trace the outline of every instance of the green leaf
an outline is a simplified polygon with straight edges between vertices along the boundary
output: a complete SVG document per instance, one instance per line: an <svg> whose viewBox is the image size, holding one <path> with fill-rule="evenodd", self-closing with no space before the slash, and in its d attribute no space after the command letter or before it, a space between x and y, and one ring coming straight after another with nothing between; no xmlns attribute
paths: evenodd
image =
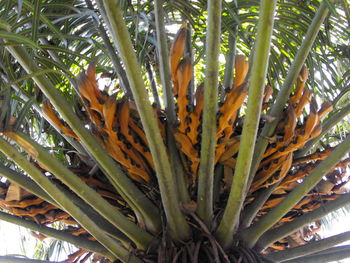
<svg viewBox="0 0 350 263"><path fill-rule="evenodd" d="M53 33L61 39L64 43L65 46L66 44L66 40L63 36L61 32L43 13L39 12L39 16L41 21L50 29L51 29ZM26 8L33 12L34 12L35 9L31 3L27 0L23 0L23 3L25 7Z"/></svg>
<svg viewBox="0 0 350 263"><path fill-rule="evenodd" d="M14 42L18 44L21 44L26 45L34 49L35 50L41 50L40 46L31 40L21 35L14 33L4 31L0 31L0 38L4 39L5 40Z"/></svg>
<svg viewBox="0 0 350 263"><path fill-rule="evenodd" d="M16 123L14 128L15 132L20 126L25 119L31 107L35 101L36 101L34 97L33 97L25 103L17 118Z"/></svg>
<svg viewBox="0 0 350 263"><path fill-rule="evenodd" d="M39 22L40 18L40 5L41 1L39 0L35 0L33 14L32 31L32 38L33 42L37 43L37 38Z"/></svg>

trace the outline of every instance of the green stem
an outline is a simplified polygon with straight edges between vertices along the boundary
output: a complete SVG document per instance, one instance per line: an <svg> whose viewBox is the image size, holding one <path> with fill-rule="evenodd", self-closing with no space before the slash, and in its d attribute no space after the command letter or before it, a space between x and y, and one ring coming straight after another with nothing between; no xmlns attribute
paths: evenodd
<svg viewBox="0 0 350 263"><path fill-rule="evenodd" d="M0 150L6 155L10 158L20 167L32 177L42 188L46 190L49 195L66 211L85 229L92 235L96 238L96 240L109 250L113 255L120 259L124 261L131 262L127 259L130 259L134 262L141 262L139 259L133 256L115 240L110 237L101 230L97 223L92 220L78 207L71 201L71 199L62 193L49 178L44 175L35 167L20 153L12 146L7 142L4 139L0 138Z"/></svg>
<svg viewBox="0 0 350 263"><path fill-rule="evenodd" d="M251 203L244 208L242 218L241 228L245 228L249 227L257 214L261 208L269 198L272 193L278 184L275 184L259 191L256 196L252 203Z"/></svg>
<svg viewBox="0 0 350 263"><path fill-rule="evenodd" d="M59 185L57 185L58 189L64 194L68 196L71 200L74 203L90 218L95 222L98 222L99 226L107 235L116 239L122 243L125 247L129 247L132 241L128 238L119 230L112 224L107 220L100 214L95 211L92 207L87 204L81 199L70 191Z"/></svg>
<svg viewBox="0 0 350 263"><path fill-rule="evenodd" d="M190 58L191 64L193 67L194 65L194 58L192 42L192 30L191 26L187 26L186 35L186 41L184 49L184 56ZM188 97L188 103L189 105L193 105L194 104L195 84L195 74L193 69L192 71L192 75L191 80L187 88L186 96ZM183 21L186 21L186 19L184 15L183 16ZM190 0L185 0L185 1L190 3L192 1ZM187 12L191 12L186 8L185 6L185 10L187 10Z"/></svg>
<svg viewBox="0 0 350 263"><path fill-rule="evenodd" d="M288 99L291 92L294 84L309 53L311 49L322 24L327 15L329 11L327 1L323 1L318 9L314 18L309 28L301 45L280 91L278 92L276 100L268 114L272 117L275 118L274 121L268 122L265 125L257 141L253 158L253 165L250 171L248 187L250 185L254 177L259 165L261 159L265 151L268 144L268 138L273 135L273 133L280 119L280 117Z"/></svg>
<svg viewBox="0 0 350 263"><path fill-rule="evenodd" d="M157 107L161 108L161 103L159 97L157 88L155 79L152 71L151 66L149 61L145 61L145 66L147 73L150 84L150 88L154 99L154 103L156 103Z"/></svg>
<svg viewBox="0 0 350 263"><path fill-rule="evenodd" d="M58 189L64 194L69 197L71 201L83 211L90 218L95 222L99 222L99 227L108 235L118 240L122 243L123 243L125 247L129 247L132 241L128 238L119 230L112 224L107 220L100 214L95 211L92 207L88 205L85 201L81 199L71 191L62 186L57 184ZM59 207L59 204L57 204L57 207ZM64 210L64 207L60 209Z"/></svg>
<svg viewBox="0 0 350 263"><path fill-rule="evenodd" d="M18 173L9 168L6 167L2 165L0 165L0 176L6 178L12 182L16 183L17 184L22 188L28 191L29 192L34 194L44 200L52 204L56 205L56 203L41 187L27 176L23 174Z"/></svg>
<svg viewBox="0 0 350 263"><path fill-rule="evenodd" d="M343 259L349 258L350 256L350 246L348 245L346 246L338 247L334 247L332 248L327 250L327 253L318 253L316 254L298 258L294 260L290 260L284 262L286 263L301 263L299 262L308 263L316 263L314 262L320 263L337 262Z"/></svg>
<svg viewBox="0 0 350 263"><path fill-rule="evenodd" d="M76 175L67 168L41 146L24 134L16 133L15 138L11 137L10 138L20 145L40 163L44 165L46 169L53 174L79 196L98 212L112 224L121 231L133 241L134 241L138 248L145 249L149 248L150 245L155 238L146 232L127 219L124 215L99 195L96 191L91 188Z"/></svg>
<svg viewBox="0 0 350 263"><path fill-rule="evenodd" d="M167 39L165 32L164 19L163 0L155 0L155 13L156 23L157 41L158 45L157 46L160 67L160 73L163 90L165 106L165 110L169 123L167 128L168 148L169 146L170 160L173 171L175 171L177 186L179 197L182 202L189 202L190 200L189 194L185 182L185 173L183 167L180 160L179 153L176 146L174 137L172 128L173 129L176 119L174 100L170 78L169 56L168 52Z"/></svg>
<svg viewBox="0 0 350 263"><path fill-rule="evenodd" d="M222 181L224 173L224 167L221 163L217 164L214 170L214 174L213 191L213 202L214 204L219 201L220 195L220 190L222 186Z"/></svg>
<svg viewBox="0 0 350 263"><path fill-rule="evenodd" d="M16 216L5 213L0 211L0 219L13 224L27 228L33 231L36 231L40 233L50 237L68 242L74 245L87 250L98 253L113 260L114 256L112 254L97 242L93 241L70 234L67 232L58 230L45 226L34 223Z"/></svg>
<svg viewBox="0 0 350 263"><path fill-rule="evenodd" d="M100 166L109 180L119 193L128 203L133 209L141 212L145 219L146 224L151 231L158 232L160 229L161 223L160 225L159 211L155 205L145 196L125 174L120 167L105 151L88 130L84 126L79 118L73 111L71 107L55 88L53 84L44 76L38 76L33 79L39 87L50 100L60 114L81 140L84 145ZM40 70L33 59L29 57L25 49L21 47L8 46L6 47L28 73L30 73Z"/></svg>
<svg viewBox="0 0 350 263"><path fill-rule="evenodd" d="M314 253L319 252L337 245L350 240L350 231L348 231L337 235L320 240L308 243L308 244L291 248L281 251L267 255L269 256L266 257L274 262L282 262L286 261L290 259L301 258L299 257L310 255Z"/></svg>
<svg viewBox="0 0 350 263"><path fill-rule="evenodd" d="M94 19L94 23L99 32L108 53L111 61L116 72L120 80L122 89L125 91L126 96L130 97L131 99L132 95L129 83L127 78L126 73L116 52L115 48L112 44L108 35L102 23L98 24L96 20ZM107 24L107 18L106 13L99 1L96 1L99 13L100 13L103 19ZM94 7L91 1L92 0L85 0L87 6L90 10L94 10Z"/></svg>
<svg viewBox="0 0 350 263"><path fill-rule="evenodd" d="M228 50L226 54L225 61L226 59L225 67L223 83L223 87L226 88L231 88L233 83L234 78L234 74L235 56L236 52L237 34L238 27L237 24L234 28L234 35L230 32L227 33L229 34L228 41ZM225 94L224 92L223 95Z"/></svg>
<svg viewBox="0 0 350 263"><path fill-rule="evenodd" d="M200 162L198 176L197 212L199 216L209 228L213 215L213 198L214 164L216 141L216 115L217 109L219 62L221 27L221 15L222 1L216 0L209 0L207 6L208 16L207 20L206 45L206 60L204 97L203 117Z"/></svg>
<svg viewBox="0 0 350 263"><path fill-rule="evenodd" d="M176 175L177 190L179 195L179 198L182 203L187 203L191 201L185 180L186 172L185 174L184 168L180 159L180 154L177 147L176 146L176 141L175 141L173 129L171 127L167 127L167 137L168 149L170 157L170 162L175 175Z"/></svg>
<svg viewBox="0 0 350 263"><path fill-rule="evenodd" d="M286 197L282 202L266 215L261 218L258 222L242 232L242 238L246 243L249 247L253 247L257 241L261 236L264 233L276 223L306 195L309 191L313 189L318 182L335 166L350 149L350 136L337 146L335 150L312 171L308 176L304 178L303 182L298 186L290 193Z"/></svg>
<svg viewBox="0 0 350 263"><path fill-rule="evenodd" d="M276 5L276 0L262 1L261 3L256 44L251 73L251 84L249 90L247 112L244 123L239 151L229 197L222 220L217 230L216 235L223 247L228 248L232 243L234 230L236 229L243 204L254 150L252 146L255 142L260 118L262 101L263 97L270 47L274 21L274 13Z"/></svg>
<svg viewBox="0 0 350 263"><path fill-rule="evenodd" d="M315 253L311 255L310 256L310 257L318 255L321 255L333 253L342 252L350 249L350 245L345 245L341 246L338 246L326 249L322 251ZM305 256L304 258L306 258Z"/></svg>
<svg viewBox="0 0 350 263"><path fill-rule="evenodd" d="M123 19L119 6L118 0L103 0L111 29L111 34L118 47L119 53L125 66L130 85L137 108L140 115L155 166L156 175L158 180L163 206L165 212L171 235L176 239L184 240L189 238L190 234L190 229L180 209L178 193L176 187L174 175L172 172L166 149L161 136L157 121L149 101L147 91L143 81L140 67L135 54L128 30Z"/></svg>
<svg viewBox="0 0 350 263"><path fill-rule="evenodd" d="M194 65L193 47L192 44L192 31L191 26L187 26L186 31L186 40L183 53L185 57L189 58L192 66ZM192 70L192 75L191 80L187 88L186 94L188 101L188 105L193 105L194 103L194 96L195 92L194 91L195 79L194 74L194 70ZM181 13L181 20L186 22L187 23L188 18L187 20L186 14L190 13L192 11L187 7L192 5L191 0L184 0L187 4L183 6L183 10Z"/></svg>
<svg viewBox="0 0 350 263"><path fill-rule="evenodd" d="M341 121L349 114L350 114L350 104L343 108L338 112L334 115L326 120L322 126L322 131L320 135L309 141L306 144L303 148L294 155L295 158L301 157L305 155L316 143L320 141L323 136L328 133L328 131L332 129L335 125Z"/></svg>
<svg viewBox="0 0 350 263"><path fill-rule="evenodd" d="M263 249L269 245L297 231L304 226L319 219L336 210L346 205L350 204L350 194L345 194L342 196L335 200L327 202L320 207L312 211L302 215L291 222L286 223L281 226L277 228L272 229L263 234L259 239L256 245L257 249Z"/></svg>
<svg viewBox="0 0 350 263"><path fill-rule="evenodd" d="M172 91L172 87L170 79L170 74L169 55L167 41L167 37L165 32L164 17L163 0L154 0L155 8L154 6L155 11L156 27L157 41L158 45L157 46L159 61L159 66L161 81L163 89L163 93L164 97L163 97L165 105L165 110L167 117L170 122L170 125L174 125L176 118L175 110L174 97Z"/></svg>
<svg viewBox="0 0 350 263"><path fill-rule="evenodd" d="M1 165L0 168L0 175L17 184L24 189L44 200L62 209L43 189L26 175L17 173L11 169ZM130 240L126 238L124 234L123 234L118 230L110 223L105 219L98 214L89 206L83 201L69 191L64 188L57 185L58 188L65 194L78 206L83 209L86 214L95 221L98 221L101 229L111 236L115 237L117 239L126 244L130 243Z"/></svg>
<svg viewBox="0 0 350 263"><path fill-rule="evenodd" d="M87 155L86 151L85 150L77 141L70 137L63 134L61 134L65 140L77 150L80 154ZM40 107L35 103L32 106L40 115L42 117L59 133L61 133L61 131L57 126L57 125L50 120L42 111ZM17 85L13 84L11 86L15 91L20 93L20 98L27 102L28 100L29 102L29 98ZM0 73L2 78L6 83L10 83L11 82L9 78L3 74Z"/></svg>

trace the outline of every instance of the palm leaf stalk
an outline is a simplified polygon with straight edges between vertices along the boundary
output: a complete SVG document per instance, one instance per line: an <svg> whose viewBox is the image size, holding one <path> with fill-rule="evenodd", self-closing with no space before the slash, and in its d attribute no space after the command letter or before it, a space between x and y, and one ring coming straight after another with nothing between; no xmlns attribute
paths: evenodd
<svg viewBox="0 0 350 263"><path fill-rule="evenodd" d="M206 79L204 85L204 98L202 136L202 141L200 157L200 162L198 175L197 212L201 219L202 219L209 227L213 217L213 199L214 165L216 138L216 114L217 110L218 82L218 69L219 65L218 60L220 49L221 15L221 1L208 1L208 18L207 27L206 50L206 69L205 73Z"/></svg>
<svg viewBox="0 0 350 263"><path fill-rule="evenodd" d="M326 175L344 156L348 152L350 148L350 137L349 137L339 145L337 147L334 151L311 172L298 187L297 187L276 207L267 215L262 218L255 224L243 231L242 235L249 246L254 246L256 242L261 236L267 230L279 220L284 215L320 181L324 175Z"/></svg>
<svg viewBox="0 0 350 263"><path fill-rule="evenodd" d="M314 254L314 256L330 254L335 254L341 252L345 252L349 250L350 246L348 245L342 245L344 246L339 246L331 248L325 250ZM313 255L308 256L311 258ZM347 257L344 257L340 259L346 258ZM306 258L305 256L304 258Z"/></svg>
<svg viewBox="0 0 350 263"><path fill-rule="evenodd" d="M20 93L19 96L26 102L30 100L30 98L22 91L18 85L10 81L10 80L6 75L2 74L1 75L2 79L7 83L11 83L11 87L16 91ZM76 150L82 154L86 155L87 154L86 150L82 147L82 145L77 142L72 138L63 134L62 135L66 141L70 143ZM45 118L56 131L60 132L60 129L48 118L42 112L40 106L35 103L34 102L33 107L39 114Z"/></svg>
<svg viewBox="0 0 350 263"><path fill-rule="evenodd" d="M102 231L96 223L86 216L84 214L82 210L73 203L71 201L66 195L62 194L54 184L35 167L28 161L12 146L3 139L1 138L0 150L8 156L11 156L12 160L14 161L25 171L33 178L35 178L36 182L46 189L47 191L56 202L73 216L84 228L88 229L91 234L110 251L111 251L114 256L123 260L127 260L130 256L128 251L124 248L117 242ZM141 262L137 258L133 258L129 259L135 262Z"/></svg>
<svg viewBox="0 0 350 263"><path fill-rule="evenodd" d="M236 53L237 33L237 25L234 30L234 34L233 34L229 32L228 43L228 50L226 54L225 61L226 59L224 76L223 83L223 88L228 88L232 87L233 82L234 78L233 74L234 72L235 57ZM224 94L224 92L222 92L221 100L223 100Z"/></svg>
<svg viewBox="0 0 350 263"><path fill-rule="evenodd" d="M78 117L73 112L66 101L61 96L48 79L43 76L36 76L34 80L50 100L54 104L56 108L74 131L82 140L85 146L101 166L101 168L105 171L111 182L119 191L120 194L138 211L145 217L146 224L153 230L156 231L159 229L160 223L154 215L157 213L157 208L148 200L143 195L139 190L126 176L121 170L119 166L115 164L93 137L84 127ZM38 70L38 66L31 60L23 47L7 47L9 51L19 62L29 74Z"/></svg>
<svg viewBox="0 0 350 263"><path fill-rule="evenodd" d="M42 201L44 200L53 205L62 209L58 203L53 199L34 181L29 178L23 174L18 173L9 168L2 166L4 167L0 167L0 174L4 177L11 181L12 185L14 183L18 185L22 188L33 194L37 198L25 205L35 204L36 200L40 201L37 203L43 203ZM100 228L111 236L117 239L126 244L130 243L130 239L126 238L119 230L115 229L115 227L98 214L89 206L85 202L78 198L69 191L59 185L56 185L60 191L69 197L72 202L73 202L82 209L83 209L86 215L94 220L99 222ZM10 203L8 202L5 204L10 207Z"/></svg>
<svg viewBox="0 0 350 263"><path fill-rule="evenodd" d="M327 238L304 245L292 248L282 251L271 254L267 257L275 262L283 262L291 259L300 258L300 257L310 255L320 251L322 251L347 241L350 239L350 232L346 232Z"/></svg>
<svg viewBox="0 0 350 263"><path fill-rule="evenodd" d="M156 84L155 75L154 77L153 72L149 61L147 61L145 66L150 84L150 87L154 101L155 104L157 105L161 105L161 103L158 92Z"/></svg>
<svg viewBox="0 0 350 263"><path fill-rule="evenodd" d="M267 247L269 245L295 232L299 229L306 225L319 219L336 210L349 204L350 202L350 194L345 194L345 195L335 200L331 201L327 203L323 206L301 216L297 219L291 222L285 224L272 230L267 231L260 237L258 243L257 241L256 247L261 248Z"/></svg>
<svg viewBox="0 0 350 263"><path fill-rule="evenodd" d="M258 25L257 40L255 48L251 73L248 100L248 106L241 137L241 141L230 193L226 208L216 234L222 245L226 248L232 245L234 231L237 226L240 213L238 213L242 208L244 200L243 196L246 190L252 158L254 151L254 147L250 147L255 143L260 118L261 108L264 93L265 81L267 70L274 19L274 12L276 5L276 1L263 1L261 4L261 10L260 19ZM265 68L261 68L261 65L265 65Z"/></svg>
<svg viewBox="0 0 350 263"><path fill-rule="evenodd" d="M16 172L11 169L1 165L0 168L0 175L10 180L10 181L15 183L24 189L47 201L51 203L55 202L39 185L29 178L25 176L22 174Z"/></svg>
<svg viewBox="0 0 350 263"><path fill-rule="evenodd" d="M228 89L233 86L232 85L234 80L234 72L235 58L237 50L238 30L238 25L234 25L233 30L228 30L228 38L227 47L228 49L225 55L225 68L223 80L223 89ZM233 5L235 9L233 12L226 2L224 2L224 6L234 15L234 17L238 16L238 10L237 2L233 2ZM224 100L224 96L225 96L224 90L221 91L220 101ZM236 22L239 24L240 20Z"/></svg>
<svg viewBox="0 0 350 263"><path fill-rule="evenodd" d="M257 172L259 161L262 157L265 150L268 144L268 139L271 135L275 129L278 122L279 117L283 109L283 105L287 102L288 97L292 90L293 86L305 60L315 40L321 26L323 22L329 11L328 7L326 2L322 2L308 30L300 48L297 54L289 72L285 80L281 89L278 93L276 100L276 102L272 107L268 113L271 118L271 121L266 123L257 140L253 157L253 165L250 171L248 183L248 187L250 186L256 172ZM258 206L257 205L255 211L251 211L251 215L254 215L257 211ZM250 221L252 220L248 218L246 222Z"/></svg>
<svg viewBox="0 0 350 263"><path fill-rule="evenodd" d="M261 208L266 202L269 198L275 189L278 185L278 183L275 184L270 186L264 189L260 190L260 192L258 192L256 197L253 202L248 205L245 207L243 212L242 217L241 227L245 228L250 226Z"/></svg>
<svg viewBox="0 0 350 263"><path fill-rule="evenodd" d="M350 114L350 105L347 105L341 109L335 114L326 120L324 122L322 126L323 126L322 132L317 137L306 143L305 147L296 153L295 157L297 158L300 157L305 156L310 149L328 132L338 123L343 120L346 116Z"/></svg>
<svg viewBox="0 0 350 263"><path fill-rule="evenodd" d="M167 113L168 118L171 123L175 124L176 119L175 112L175 107L172 89L171 84L170 75L169 54L168 50L167 37L165 32L164 17L163 1L159 0L160 1L155 1L155 11L156 27L158 46L157 45L160 67L160 74L162 83L163 91L163 97L165 109L166 115Z"/></svg>
<svg viewBox="0 0 350 263"><path fill-rule="evenodd" d="M15 134L8 132L5 135L15 141L20 145L40 163L44 164L46 169L53 174L84 200L111 223L114 225L125 234L140 247L144 249L148 248L153 239L151 235L134 225L124 216L91 188L83 182L82 182L80 178L70 171L47 152L38 144L37 144L25 135L17 133Z"/></svg>
<svg viewBox="0 0 350 263"><path fill-rule="evenodd" d="M315 253L315 254L290 260L283 262L293 263L304 262L309 263L318 262L322 263L331 262L337 261L349 258L350 254L350 247L348 244L347 246L335 247L328 249L323 252Z"/></svg>
<svg viewBox="0 0 350 263"><path fill-rule="evenodd" d="M155 165L156 174L168 223L169 223L169 228L173 236L180 239L185 239L189 238L190 230L188 225L180 209L178 192L176 188L174 175L172 171L163 140L160 133L151 105L149 104L148 95L141 75L141 71L135 55L127 28L123 20L121 12L118 7L118 1L110 0L104 2L105 7L112 32L113 39L117 44L119 52L125 65L132 92L140 115Z"/></svg>
<svg viewBox="0 0 350 263"><path fill-rule="evenodd" d="M190 198L186 187L184 170L182 166L180 161L180 157L175 144L175 140L173 134L173 129L175 125L176 121L175 107L172 90L170 76L170 70L168 50L167 39L165 32L164 19L163 0L155 0L155 15L156 23L157 39L159 44L157 48L159 58L160 68L160 73L163 90L163 94L165 110L166 115L170 125L167 128L168 145L170 153L170 160L172 167L173 171L175 171L177 184L178 187L179 197L182 202L189 202Z"/></svg>
<svg viewBox="0 0 350 263"><path fill-rule="evenodd" d="M124 69L121 64L120 60L116 52L116 50L114 46L113 46L101 21L99 22L94 20L94 24L98 29L102 38L114 67L115 70L121 82L121 85L125 91L126 95L131 98L131 93L128 81L125 70ZM98 5L99 9L100 12L103 19L106 19L105 11L101 8L103 7L98 0L96 3ZM90 0L86 0L87 7L92 10L94 10L93 4Z"/></svg>
<svg viewBox="0 0 350 263"><path fill-rule="evenodd" d="M275 129L284 107L292 90L294 84L311 49L322 24L329 12L328 5L328 1L322 1L322 2L314 17L310 26L303 40L301 47L300 47L289 72L283 84L283 85L276 98L276 102L271 109L268 114L273 120L265 125L263 130L259 136L258 140L256 144L256 148L253 159L254 167L252 167L250 175L250 183L253 179L253 177L257 170L257 166L268 144L268 139L273 133Z"/></svg>

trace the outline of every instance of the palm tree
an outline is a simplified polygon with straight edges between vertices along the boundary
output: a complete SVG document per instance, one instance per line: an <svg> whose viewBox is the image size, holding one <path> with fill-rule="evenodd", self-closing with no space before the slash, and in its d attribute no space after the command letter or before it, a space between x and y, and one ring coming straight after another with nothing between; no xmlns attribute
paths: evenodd
<svg viewBox="0 0 350 263"><path fill-rule="evenodd" d="M2 153L1 178L7 178L0 183L1 205L0 219L24 226L36 232L39 238L52 237L74 244L81 249L69 257L69 262L83 262L90 258L97 262L269 262L327 262L348 257L349 246L334 247L350 238L349 232L321 240L317 234L321 217L349 203L346 171L350 158L343 158L350 151L350 140L347 136L348 124L341 122L349 112L347 93L349 80L347 42L348 36L349 6L348 2L283 0L257 1L154 1L154 9L151 1L88 0L84 1L0 1L1 69L1 128L0 149ZM182 24L176 36L166 33L166 24ZM6 262L22 262L16 257L3 257ZM225 63L221 63L220 52L225 53ZM105 87L98 85L104 78ZM169 34L173 38L169 49Z"/></svg>

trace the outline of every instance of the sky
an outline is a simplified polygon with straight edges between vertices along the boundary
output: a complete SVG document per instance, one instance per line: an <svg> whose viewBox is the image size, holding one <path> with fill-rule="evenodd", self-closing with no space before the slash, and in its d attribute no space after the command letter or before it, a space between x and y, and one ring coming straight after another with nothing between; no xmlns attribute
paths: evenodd
<svg viewBox="0 0 350 263"><path fill-rule="evenodd" d="M35 254L40 252L39 247L36 245L39 243L37 239L33 237L30 233L30 231L25 228L9 223L0 220L0 256L6 256L4 255L15 256L25 256L32 259L36 258ZM65 247L62 250L59 256L55 250L49 260L56 261L62 261L67 259L67 255L72 252L69 248ZM53 239L47 238L43 243L42 247L43 251L48 250ZM66 253L67 250L69 253Z"/></svg>

